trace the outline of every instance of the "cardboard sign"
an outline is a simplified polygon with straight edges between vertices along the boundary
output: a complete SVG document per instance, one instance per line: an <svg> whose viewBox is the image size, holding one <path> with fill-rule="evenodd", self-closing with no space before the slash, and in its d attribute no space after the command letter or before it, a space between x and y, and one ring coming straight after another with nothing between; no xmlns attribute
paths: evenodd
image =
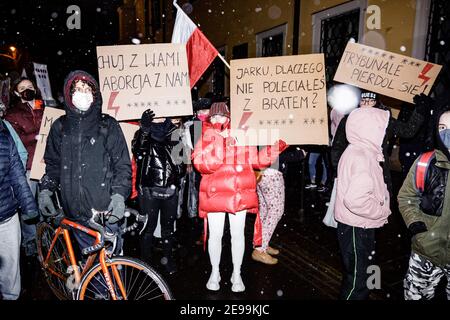
<svg viewBox="0 0 450 320"><path fill-rule="evenodd" d="M48 136L52 125L56 119L65 114L64 110L57 109L49 107L46 107L44 110L43 116L39 133L39 139L38 139L32 164L30 175L30 179L40 180L45 173L45 168L44 155Z"/></svg>
<svg viewBox="0 0 450 320"><path fill-rule="evenodd" d="M193 115L192 106L186 48L184 44L146 44L142 45L97 46L97 57L99 73L99 84L103 99L102 110L119 120L127 120L140 119L145 110L152 109L158 117L167 117Z"/></svg>
<svg viewBox="0 0 450 320"><path fill-rule="evenodd" d="M423 93L428 95L442 67L442 66L402 55L359 44L349 42L341 59L339 66L335 75L334 80L355 86L404 101L412 103L415 95Z"/></svg>
<svg viewBox="0 0 450 320"><path fill-rule="evenodd" d="M259 58L236 60L231 61L230 79L231 109L231 128L237 138L238 145L259 145L272 144L280 138L289 144L328 144L328 126L324 56L323 54Z"/></svg>
<svg viewBox="0 0 450 320"><path fill-rule="evenodd" d="M49 107L46 107L44 110L43 118L40 129L39 135L39 139L36 147L31 170L30 175L31 179L40 180L45 173L45 166L44 155L48 136L52 125L56 119L65 114L64 110L57 109ZM126 123L119 123L125 137L129 153L131 159L132 155L131 148L131 143L135 133L140 127L137 125Z"/></svg>

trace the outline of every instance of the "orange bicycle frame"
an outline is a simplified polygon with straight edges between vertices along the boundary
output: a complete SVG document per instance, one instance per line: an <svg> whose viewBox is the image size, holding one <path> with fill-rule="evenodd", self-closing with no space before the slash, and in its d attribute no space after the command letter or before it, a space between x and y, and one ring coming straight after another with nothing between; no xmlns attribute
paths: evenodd
<svg viewBox="0 0 450 320"><path fill-rule="evenodd" d="M75 279L77 283L80 283L82 277L92 266L95 260L97 253L94 253L89 256L86 264L80 274L80 272L77 267L77 263L69 232L64 226L68 226L81 231L95 238L93 245L100 243L100 233L69 220L63 219L60 226L57 228L50 247L44 262L44 266L48 267L48 262L54 247L59 236L62 234L67 248L69 261L66 261L67 257L63 257L67 264L73 267ZM112 285L110 272L108 270L106 263L106 252L105 248L102 248L99 254L99 258L101 269L107 283L107 287L110 292L112 300L117 300L117 296ZM126 300L126 292L116 266L115 265L111 265L114 277L122 295ZM54 270L48 268L49 272L58 277L64 280L63 276Z"/></svg>

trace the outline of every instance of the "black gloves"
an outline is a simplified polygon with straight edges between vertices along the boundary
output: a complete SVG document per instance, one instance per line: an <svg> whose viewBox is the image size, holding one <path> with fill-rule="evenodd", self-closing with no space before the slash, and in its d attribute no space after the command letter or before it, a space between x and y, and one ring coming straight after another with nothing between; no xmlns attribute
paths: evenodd
<svg viewBox="0 0 450 320"><path fill-rule="evenodd" d="M155 116L154 112L150 109L147 109L142 115L140 125L141 123L141 130L148 133L152 124L152 122Z"/></svg>
<svg viewBox="0 0 450 320"><path fill-rule="evenodd" d="M420 221L417 221L410 224L408 228L412 235L413 236L418 235L416 234L422 233L428 231L428 230L424 222Z"/></svg>
<svg viewBox="0 0 450 320"><path fill-rule="evenodd" d="M416 112L424 116L429 115L431 110L433 109L434 103L434 99L433 99L423 93L419 95L415 95L413 99L414 103L416 106Z"/></svg>

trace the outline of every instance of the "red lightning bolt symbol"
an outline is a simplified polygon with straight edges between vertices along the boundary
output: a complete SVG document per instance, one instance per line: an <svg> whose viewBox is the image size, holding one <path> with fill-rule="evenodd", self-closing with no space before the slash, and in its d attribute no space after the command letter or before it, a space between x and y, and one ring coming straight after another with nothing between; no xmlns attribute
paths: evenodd
<svg viewBox="0 0 450 320"><path fill-rule="evenodd" d="M254 112L244 112L239 123L238 128L239 129L244 129L242 130L246 131L248 130L248 126L245 125L245 124L253 113Z"/></svg>
<svg viewBox="0 0 450 320"><path fill-rule="evenodd" d="M427 63L427 64L423 69L421 73L419 74L418 78L424 80L422 84L420 85L422 86L427 83L430 79L431 78L425 75L432 69L434 65L430 63Z"/></svg>
<svg viewBox="0 0 450 320"><path fill-rule="evenodd" d="M113 110L115 113L114 117L116 117L118 112L120 108L120 106L113 106L113 104L116 98L119 93L120 92L111 92L108 103L107 110Z"/></svg>

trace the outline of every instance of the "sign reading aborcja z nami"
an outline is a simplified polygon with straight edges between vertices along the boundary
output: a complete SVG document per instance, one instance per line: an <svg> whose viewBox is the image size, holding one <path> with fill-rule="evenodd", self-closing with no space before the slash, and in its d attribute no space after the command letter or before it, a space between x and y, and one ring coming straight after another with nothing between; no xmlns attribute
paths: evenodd
<svg viewBox="0 0 450 320"><path fill-rule="evenodd" d="M119 120L125 120L140 119L143 112L148 109L152 109L158 117L166 117L192 115L192 105L186 48L184 44L143 44L138 45L102 46L97 47L97 57L99 76L99 84L103 99L102 111L109 114Z"/></svg>

